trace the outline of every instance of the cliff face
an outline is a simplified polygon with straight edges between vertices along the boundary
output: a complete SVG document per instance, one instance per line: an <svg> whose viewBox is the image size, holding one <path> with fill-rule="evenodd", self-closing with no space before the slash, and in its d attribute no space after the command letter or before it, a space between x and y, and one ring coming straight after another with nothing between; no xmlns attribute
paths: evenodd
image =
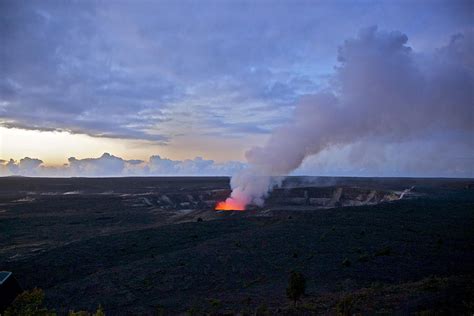
<svg viewBox="0 0 474 316"><path fill-rule="evenodd" d="M325 187L305 187L286 189L275 189L266 200L264 208L286 207L290 209L295 206L302 206L313 207L314 209L325 208L330 208L348 206L357 206L370 205L397 200L404 198L411 198L417 194L407 191L403 191L383 189L371 189L349 186L329 186Z"/></svg>

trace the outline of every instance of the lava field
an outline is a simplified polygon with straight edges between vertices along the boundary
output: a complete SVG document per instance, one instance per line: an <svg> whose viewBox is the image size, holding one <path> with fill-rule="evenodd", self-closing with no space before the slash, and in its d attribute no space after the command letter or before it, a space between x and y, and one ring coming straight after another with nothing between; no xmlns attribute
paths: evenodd
<svg viewBox="0 0 474 316"><path fill-rule="evenodd" d="M386 313L446 312L460 314L469 312L473 307L474 239L474 181L467 179L364 178L289 177L267 197L264 206L251 205L246 211L214 211L215 204L230 194L229 179L221 177L77 178L35 178L7 177L0 180L0 270L12 271L24 289L42 288L46 295L46 305L62 315L71 310L95 310L100 303L107 315L203 314L222 315L252 314L258 310L273 315L365 314ZM307 280L306 294L295 308L285 293L290 271L300 271Z"/></svg>

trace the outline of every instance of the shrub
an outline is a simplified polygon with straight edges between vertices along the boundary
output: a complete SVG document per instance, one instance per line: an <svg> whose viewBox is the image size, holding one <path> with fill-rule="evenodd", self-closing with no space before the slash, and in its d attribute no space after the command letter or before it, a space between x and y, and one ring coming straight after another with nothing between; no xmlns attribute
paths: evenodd
<svg viewBox="0 0 474 316"><path fill-rule="evenodd" d="M189 316L191 316L200 315L201 313L200 309L197 307L193 307L189 308L186 312L186 315Z"/></svg>
<svg viewBox="0 0 474 316"><path fill-rule="evenodd" d="M375 256L390 256L392 251L391 247L387 246L379 250L375 253Z"/></svg>
<svg viewBox="0 0 474 316"><path fill-rule="evenodd" d="M264 304L262 304L258 306L255 312L255 315L258 316L269 316L270 314L266 305Z"/></svg>
<svg viewBox="0 0 474 316"><path fill-rule="evenodd" d="M287 297L292 300L293 300L295 307L296 303L305 292L306 285L306 281L304 277L301 273L292 271L290 275L288 287L286 290Z"/></svg>
<svg viewBox="0 0 474 316"><path fill-rule="evenodd" d="M209 299L209 302L212 308L216 310L221 306L221 301L218 299L216 299L212 298L214 299Z"/></svg>
<svg viewBox="0 0 474 316"><path fill-rule="evenodd" d="M336 304L336 315L341 316L347 316L352 314L352 310L355 304L353 296L349 295L348 295L344 297Z"/></svg>
<svg viewBox="0 0 474 316"><path fill-rule="evenodd" d="M72 310L70 312L69 310L68 316L90 316L90 313L85 311L80 311L76 312Z"/></svg>
<svg viewBox="0 0 474 316"><path fill-rule="evenodd" d="M44 296L43 289L35 288L29 291L25 291L19 295L7 309L4 314L4 316L52 316L57 314L53 311L50 311L43 306Z"/></svg>
<svg viewBox="0 0 474 316"><path fill-rule="evenodd" d="M342 261L342 265L346 267L349 267L351 264L350 260L347 258L346 258Z"/></svg>
<svg viewBox="0 0 474 316"><path fill-rule="evenodd" d="M367 262L370 258L370 256L366 253L361 254L358 258L358 261L363 262Z"/></svg>
<svg viewBox="0 0 474 316"><path fill-rule="evenodd" d="M157 305L155 308L155 314L158 316L164 316L166 313L165 307L161 305Z"/></svg>
<svg viewBox="0 0 474 316"><path fill-rule="evenodd" d="M105 314L101 305L99 305L99 307L96 312L96 313L92 315L94 316L105 316Z"/></svg>
<svg viewBox="0 0 474 316"><path fill-rule="evenodd" d="M43 289L35 288L29 291L25 291L21 294L15 299L10 307L5 311L4 316L56 316L56 314L53 310L49 310L45 307L43 305L45 295ZM95 313L90 313L87 311L80 311L76 312L72 310L68 312L68 316L105 316L104 310L100 304Z"/></svg>
<svg viewBox="0 0 474 316"><path fill-rule="evenodd" d="M99 306L95 313L90 313L87 311L80 311L76 312L72 310L70 312L69 310L68 316L105 316L105 314L101 305L99 305Z"/></svg>

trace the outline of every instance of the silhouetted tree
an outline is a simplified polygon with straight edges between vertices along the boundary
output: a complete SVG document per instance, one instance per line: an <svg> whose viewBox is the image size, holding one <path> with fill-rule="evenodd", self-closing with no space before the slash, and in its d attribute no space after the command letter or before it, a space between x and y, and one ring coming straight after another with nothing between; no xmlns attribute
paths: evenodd
<svg viewBox="0 0 474 316"><path fill-rule="evenodd" d="M306 282L305 278L302 274L298 272L292 271L290 275L288 287L286 290L287 297L290 299L294 301L294 305L296 306L296 303L305 292Z"/></svg>

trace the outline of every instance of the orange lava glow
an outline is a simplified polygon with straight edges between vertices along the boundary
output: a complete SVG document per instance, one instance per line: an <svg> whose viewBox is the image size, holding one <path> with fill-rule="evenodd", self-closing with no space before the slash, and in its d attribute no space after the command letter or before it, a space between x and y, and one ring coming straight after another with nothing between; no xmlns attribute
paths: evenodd
<svg viewBox="0 0 474 316"><path fill-rule="evenodd" d="M215 210L236 211L244 211L245 209L245 205L231 198L229 198L225 201L218 202L216 206L215 205Z"/></svg>

